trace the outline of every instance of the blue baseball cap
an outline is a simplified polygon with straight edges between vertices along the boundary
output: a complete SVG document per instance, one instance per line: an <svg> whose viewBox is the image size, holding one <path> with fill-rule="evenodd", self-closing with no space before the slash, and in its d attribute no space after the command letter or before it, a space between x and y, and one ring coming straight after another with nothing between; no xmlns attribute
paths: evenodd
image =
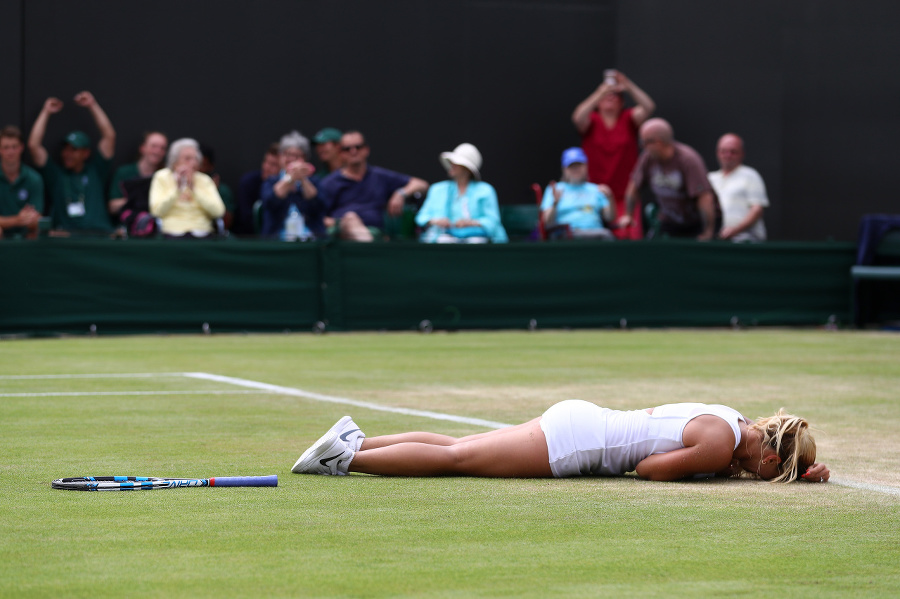
<svg viewBox="0 0 900 599"><path fill-rule="evenodd" d="M567 167L575 163L587 163L587 157L583 150L579 147L571 147L562 152L562 166Z"/></svg>

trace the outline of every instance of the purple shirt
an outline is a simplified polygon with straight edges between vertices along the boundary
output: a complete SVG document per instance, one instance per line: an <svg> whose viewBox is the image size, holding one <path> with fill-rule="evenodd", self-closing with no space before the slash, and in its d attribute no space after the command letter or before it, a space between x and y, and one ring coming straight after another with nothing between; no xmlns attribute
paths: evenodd
<svg viewBox="0 0 900 599"><path fill-rule="evenodd" d="M713 189L708 180L707 171L702 159L697 152L687 145L673 141L675 152L670 160L662 162L655 159L646 151L642 153L632 175L632 180L638 190L647 182L657 199L660 209L659 220L681 226L702 226L702 219L697 202L699 195Z"/></svg>
<svg viewBox="0 0 900 599"><path fill-rule="evenodd" d="M384 212L391 195L408 183L411 177L406 175L375 166L369 165L362 180L356 181L345 177L340 170L333 172L321 181L319 188L319 194L324 203L326 215L336 219L351 211L356 213L366 226L381 228L384 226Z"/></svg>

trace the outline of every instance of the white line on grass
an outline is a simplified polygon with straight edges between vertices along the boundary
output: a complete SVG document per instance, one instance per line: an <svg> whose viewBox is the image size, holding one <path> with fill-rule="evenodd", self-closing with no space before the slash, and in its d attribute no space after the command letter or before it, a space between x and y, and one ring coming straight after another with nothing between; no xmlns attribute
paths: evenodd
<svg viewBox="0 0 900 599"><path fill-rule="evenodd" d="M891 495L900 496L900 488L882 485L877 485L842 479L837 479L831 478L828 482L835 484L862 490L878 492Z"/></svg>
<svg viewBox="0 0 900 599"><path fill-rule="evenodd" d="M0 397L6 398L27 397L64 397L71 396L75 397L80 396L140 396L163 395L183 395L187 394L202 395L250 394L258 391L244 390L192 390L176 391L116 391L94 392L32 392L10 393L0 393Z"/></svg>
<svg viewBox="0 0 900 599"><path fill-rule="evenodd" d="M148 378L171 377L185 377L184 373L116 373L114 374L66 374L44 375L0 375L0 380L18 380L41 379L80 379L103 378Z"/></svg>
<svg viewBox="0 0 900 599"><path fill-rule="evenodd" d="M341 404L374 410L462 423L496 429L513 426L509 424L436 412L393 407L367 402L309 392L294 388L279 386L255 381L206 373L184 373L185 377L221 382L266 391L287 395L302 397L319 401Z"/></svg>

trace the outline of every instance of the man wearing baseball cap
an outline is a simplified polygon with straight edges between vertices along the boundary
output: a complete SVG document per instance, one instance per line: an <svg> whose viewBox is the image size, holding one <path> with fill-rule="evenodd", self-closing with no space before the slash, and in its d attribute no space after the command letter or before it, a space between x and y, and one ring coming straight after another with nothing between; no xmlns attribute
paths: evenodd
<svg viewBox="0 0 900 599"><path fill-rule="evenodd" d="M90 92L85 91L76 95L74 99L76 104L89 110L101 135L96 154L92 152L90 138L83 131L72 131L65 137L59 163L50 156L43 142L50 116L62 110L64 102L53 97L47 99L33 126L28 142L28 146L34 163L44 177L48 197L51 203L51 225L55 231L108 233L113 231L106 200L106 184L115 150L116 133L109 119Z"/></svg>
<svg viewBox="0 0 900 599"><path fill-rule="evenodd" d="M319 179L337 170L343 166L343 158L341 154L341 143L342 132L336 128L328 127L317 132L313 139L316 153L322 165L322 169L319 170Z"/></svg>
<svg viewBox="0 0 900 599"><path fill-rule="evenodd" d="M547 187L541 205L541 217L551 239L581 238L586 239L615 239L604 225L604 220L609 223L615 219L615 210L610 201L612 194L606 185L601 186L588 182L588 159L581 147L570 147L563 152L561 158L562 174L559 182L551 181Z"/></svg>

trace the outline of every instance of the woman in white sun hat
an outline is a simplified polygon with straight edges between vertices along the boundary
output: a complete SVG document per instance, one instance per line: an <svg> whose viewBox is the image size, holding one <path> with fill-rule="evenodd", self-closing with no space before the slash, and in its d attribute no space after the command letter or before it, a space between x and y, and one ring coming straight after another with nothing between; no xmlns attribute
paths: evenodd
<svg viewBox="0 0 900 599"><path fill-rule="evenodd" d="M451 152L440 153L440 161L448 173L449 179L430 186L425 202L416 217L417 226L426 227L419 241L430 243L483 243L489 241L500 244L509 240L501 222L496 192L491 185L481 180L482 155L473 144L465 143L459 145Z"/></svg>

